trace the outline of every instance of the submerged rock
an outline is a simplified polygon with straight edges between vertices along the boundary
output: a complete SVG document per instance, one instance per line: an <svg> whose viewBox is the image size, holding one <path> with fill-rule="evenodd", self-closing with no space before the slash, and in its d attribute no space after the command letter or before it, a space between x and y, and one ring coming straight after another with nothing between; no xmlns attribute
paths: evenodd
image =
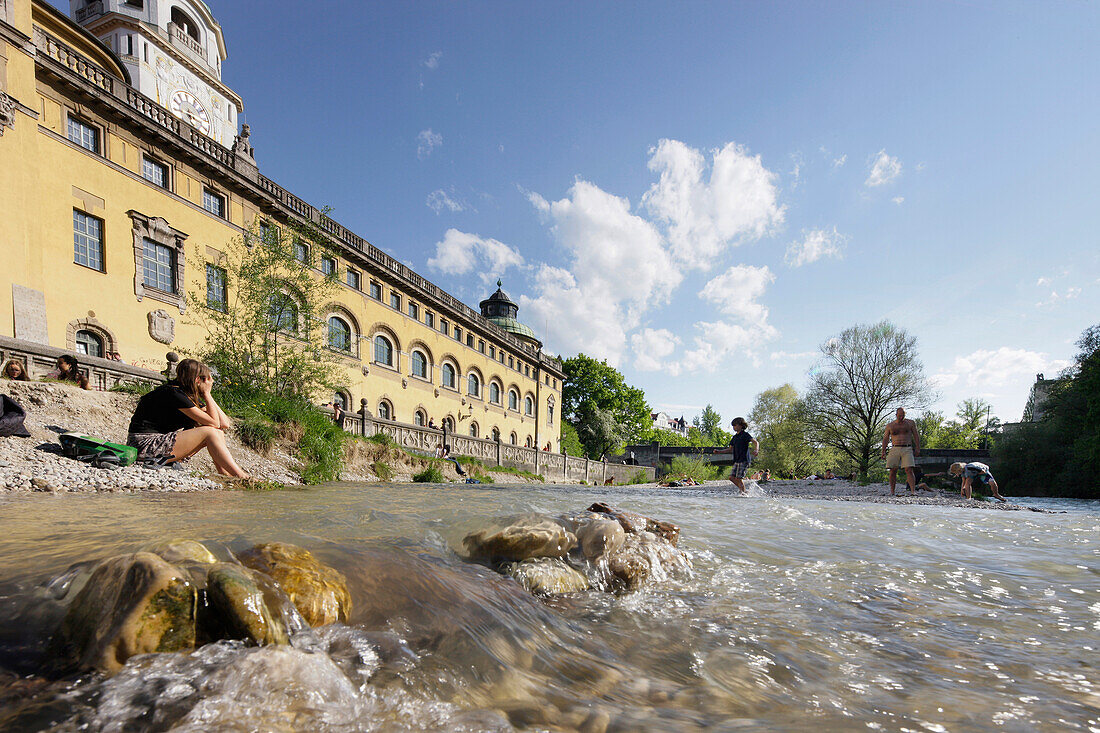
<svg viewBox="0 0 1100 733"><path fill-rule="evenodd" d="M586 576L558 558L535 558L512 564L509 569L509 574L529 592L541 595L548 595L584 591L590 587Z"/></svg>
<svg viewBox="0 0 1100 733"><path fill-rule="evenodd" d="M288 643L288 633L285 622L278 613L269 609L264 593L252 571L245 567L229 563L218 563L210 567L207 575L206 594L207 607L200 612L200 624L214 629L209 634L215 638L242 639L259 645Z"/></svg>
<svg viewBox="0 0 1100 733"><path fill-rule="evenodd" d="M611 519L593 517L579 520L576 534L585 558L592 562L596 562L606 554L612 553L621 548L625 540L625 531L619 523Z"/></svg>
<svg viewBox="0 0 1100 733"><path fill-rule="evenodd" d="M194 540L178 539L156 543L151 543L143 547L138 551L156 554L169 563L176 564L184 562L191 562L205 564L212 564L218 562L212 552L201 543Z"/></svg>
<svg viewBox="0 0 1100 733"><path fill-rule="evenodd" d="M565 557L569 551L577 542L577 537L557 523L546 518L532 518L520 520L498 531L482 530L469 534L464 538L463 543L472 559L496 559L518 561L543 557Z"/></svg>
<svg viewBox="0 0 1100 733"><path fill-rule="evenodd" d="M170 652L193 649L195 643L197 594L194 586L179 569L152 553L140 552L106 559L97 565L88 580L71 604L51 644L62 668L94 669L109 673L117 672L131 656L153 652Z"/></svg>
<svg viewBox="0 0 1100 733"><path fill-rule="evenodd" d="M268 575L284 590L309 626L318 626L338 622L346 622L351 612L351 600L345 576L337 570L321 563L306 549L288 543L274 542L257 545L240 555L239 559L243 565Z"/></svg>

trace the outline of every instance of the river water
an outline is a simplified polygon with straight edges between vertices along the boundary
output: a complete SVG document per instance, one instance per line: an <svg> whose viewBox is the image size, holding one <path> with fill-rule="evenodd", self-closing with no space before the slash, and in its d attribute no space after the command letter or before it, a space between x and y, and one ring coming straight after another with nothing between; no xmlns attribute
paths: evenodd
<svg viewBox="0 0 1100 733"><path fill-rule="evenodd" d="M1071 510L1056 514L765 498L735 499L726 493L543 486L333 485L313 489L270 493L153 494L0 498L0 730L338 731L377 730L728 730L759 727L782 730L1100 730L1100 505L1035 499L1038 506ZM222 554L273 539L297 543L347 575L355 607L349 625L302 632L290 648L249 648L225 641L194 653L139 656L112 679L44 680L36 677L46 639L62 613L58 578L71 564L135 549L147 541L198 538ZM632 594L587 593L539 601L487 568L462 561L457 552L466 533L504 515L580 511L597 500L678 524L695 569L690 577L670 578Z"/></svg>

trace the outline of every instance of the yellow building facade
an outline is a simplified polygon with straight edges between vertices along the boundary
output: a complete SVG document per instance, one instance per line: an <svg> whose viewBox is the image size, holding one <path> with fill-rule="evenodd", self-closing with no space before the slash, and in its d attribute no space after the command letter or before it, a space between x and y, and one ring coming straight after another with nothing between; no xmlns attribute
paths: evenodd
<svg viewBox="0 0 1100 733"><path fill-rule="evenodd" d="M91 364L115 351L129 364L160 370L167 350L197 348L206 338L186 294L223 298L206 270L260 225L284 227L306 221L325 233L333 257L302 253L318 277L333 276L341 284L320 331L341 365L342 383L335 397L353 412L364 406L374 417L412 424L448 424L455 433L559 450L562 374L560 361L542 353L541 344L516 318L516 307L499 288L477 312L259 173L245 128L228 140L243 103L219 81L225 53L221 32L201 0L74 0L74 21L42 0L0 0L0 334L20 341L69 350Z"/></svg>

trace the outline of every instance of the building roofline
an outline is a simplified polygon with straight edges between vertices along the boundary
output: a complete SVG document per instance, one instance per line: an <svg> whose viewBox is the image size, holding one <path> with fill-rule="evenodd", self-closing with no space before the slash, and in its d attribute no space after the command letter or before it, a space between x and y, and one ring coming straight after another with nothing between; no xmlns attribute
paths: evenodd
<svg viewBox="0 0 1100 733"><path fill-rule="evenodd" d="M51 16L62 24L67 26L95 46L114 63L118 71L115 75L128 85L132 85L132 79L121 59L108 47L93 34L63 12L44 0L34 0L33 7Z"/></svg>

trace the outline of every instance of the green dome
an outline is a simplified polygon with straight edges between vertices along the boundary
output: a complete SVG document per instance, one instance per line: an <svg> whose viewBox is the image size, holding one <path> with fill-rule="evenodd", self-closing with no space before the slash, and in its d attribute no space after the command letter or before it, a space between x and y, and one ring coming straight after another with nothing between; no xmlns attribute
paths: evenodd
<svg viewBox="0 0 1100 733"><path fill-rule="evenodd" d="M510 317L488 317L489 321L499 326L506 331L523 338L538 342L532 329L515 319Z"/></svg>

